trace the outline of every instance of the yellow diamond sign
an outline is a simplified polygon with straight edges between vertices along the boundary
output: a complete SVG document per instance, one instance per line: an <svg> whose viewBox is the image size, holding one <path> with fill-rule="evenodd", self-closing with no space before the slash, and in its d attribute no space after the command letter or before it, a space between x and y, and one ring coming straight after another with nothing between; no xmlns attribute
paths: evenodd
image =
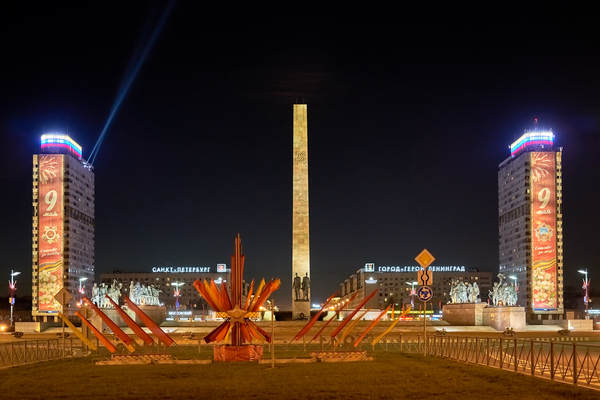
<svg viewBox="0 0 600 400"><path fill-rule="evenodd" d="M419 264L419 265L425 269L427 269L430 264L435 260L435 257L426 249L424 249L415 259Z"/></svg>

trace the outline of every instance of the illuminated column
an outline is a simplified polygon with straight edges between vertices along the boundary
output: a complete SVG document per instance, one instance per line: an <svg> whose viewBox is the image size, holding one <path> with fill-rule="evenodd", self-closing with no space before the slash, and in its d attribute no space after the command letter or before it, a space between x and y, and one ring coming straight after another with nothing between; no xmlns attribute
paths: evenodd
<svg viewBox="0 0 600 400"><path fill-rule="evenodd" d="M293 109L293 194L292 271L292 319L306 318L310 317L310 292L311 288L310 277L309 217L308 167L307 122L307 104L294 104Z"/></svg>

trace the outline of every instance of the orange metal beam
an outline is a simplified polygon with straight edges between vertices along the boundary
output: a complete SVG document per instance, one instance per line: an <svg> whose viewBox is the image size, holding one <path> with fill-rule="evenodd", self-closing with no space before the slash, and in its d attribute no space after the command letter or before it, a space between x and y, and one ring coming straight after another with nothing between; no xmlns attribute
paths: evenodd
<svg viewBox="0 0 600 400"><path fill-rule="evenodd" d="M142 339L146 345L151 345L154 343L152 338L137 324L135 322L122 308L107 295L104 296L108 299L124 321L140 339Z"/></svg>
<svg viewBox="0 0 600 400"><path fill-rule="evenodd" d="M333 297L337 296L337 292L335 292L335 293L328 297L318 313L315 314L312 318L297 334L292 340L292 342L304 336L312 327L316 322Z"/></svg>
<svg viewBox="0 0 600 400"><path fill-rule="evenodd" d="M84 324L87 325L92 332L110 353L116 353L116 347L92 324L78 311L74 314L79 317Z"/></svg>
<svg viewBox="0 0 600 400"><path fill-rule="evenodd" d="M162 330L157 324L126 296L124 296L124 300L129 309L131 309L156 336L160 340L168 347L176 342Z"/></svg>
<svg viewBox="0 0 600 400"><path fill-rule="evenodd" d="M368 332L374 328L381 319L387 312L390 309L391 305L388 305L388 307L380 313L376 319L372 321L370 325L363 332L357 339L354 343L354 347L357 347L364 338L368 333Z"/></svg>
<svg viewBox="0 0 600 400"><path fill-rule="evenodd" d="M86 297L82 297L82 301L94 311L120 340L121 340L130 352L135 351L131 344L132 340L127 334L102 311L93 303Z"/></svg>
<svg viewBox="0 0 600 400"><path fill-rule="evenodd" d="M336 336L353 317L376 293L378 290L377 288L370 293L367 297L363 299L355 309L347 316L345 318L334 331L330 335L332 338Z"/></svg>
<svg viewBox="0 0 600 400"><path fill-rule="evenodd" d="M309 342L309 343L316 339L325 329L332 321L336 319L345 303L341 303L338 307L334 316L325 323ZM357 290L350 298L347 303L350 303L355 299L359 292Z"/></svg>

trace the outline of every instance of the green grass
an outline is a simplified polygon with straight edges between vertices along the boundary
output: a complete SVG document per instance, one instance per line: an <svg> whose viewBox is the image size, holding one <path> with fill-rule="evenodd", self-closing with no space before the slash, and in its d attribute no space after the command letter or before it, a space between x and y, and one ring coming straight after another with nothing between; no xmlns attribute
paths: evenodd
<svg viewBox="0 0 600 400"><path fill-rule="evenodd" d="M503 399L599 399L598 392L495 369L468 365L436 358L424 358L419 355L377 352L373 362L339 363L284 364L272 369L267 365L249 364L102 366L95 366L93 357L72 360L49 362L0 370L0 397L20 399L146 399L220 399L237 398L245 400L255 399L460 399L482 398L486 400Z"/></svg>

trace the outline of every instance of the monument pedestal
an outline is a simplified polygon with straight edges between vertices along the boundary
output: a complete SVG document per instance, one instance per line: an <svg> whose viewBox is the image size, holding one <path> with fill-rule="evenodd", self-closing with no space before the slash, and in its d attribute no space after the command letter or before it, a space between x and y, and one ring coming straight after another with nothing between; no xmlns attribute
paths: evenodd
<svg viewBox="0 0 600 400"><path fill-rule="evenodd" d="M442 313L443 315L443 320L447 322L451 325L460 326L479 326L484 325L483 318L483 310L487 307L487 303L459 303L457 304L449 304L443 305Z"/></svg>
<svg viewBox="0 0 600 400"><path fill-rule="evenodd" d="M293 304L293 312L292 319L295 320L302 320L309 319L311 314L310 313L310 302L306 301L294 301Z"/></svg>
<svg viewBox="0 0 600 400"><path fill-rule="evenodd" d="M162 306L145 306L140 306L138 307L158 325L165 321L166 317L166 307ZM120 327L126 327L127 325L116 310L112 308L108 309L103 307L102 311L116 324ZM90 311L90 315L89 319L96 328L102 331L102 329L107 328L99 316ZM131 309L130 311L126 305L121 308L140 326L144 326L143 322L139 318Z"/></svg>
<svg viewBox="0 0 600 400"><path fill-rule="evenodd" d="M231 345L214 345L213 358L215 362L228 362L251 361L258 361L262 359L263 353L263 345L253 345L250 344L246 345L237 346Z"/></svg>
<svg viewBox="0 0 600 400"><path fill-rule="evenodd" d="M518 307L488 307L483 310L483 324L494 328L499 331L503 331L507 328L518 330L524 329L526 325L526 315L524 307Z"/></svg>

